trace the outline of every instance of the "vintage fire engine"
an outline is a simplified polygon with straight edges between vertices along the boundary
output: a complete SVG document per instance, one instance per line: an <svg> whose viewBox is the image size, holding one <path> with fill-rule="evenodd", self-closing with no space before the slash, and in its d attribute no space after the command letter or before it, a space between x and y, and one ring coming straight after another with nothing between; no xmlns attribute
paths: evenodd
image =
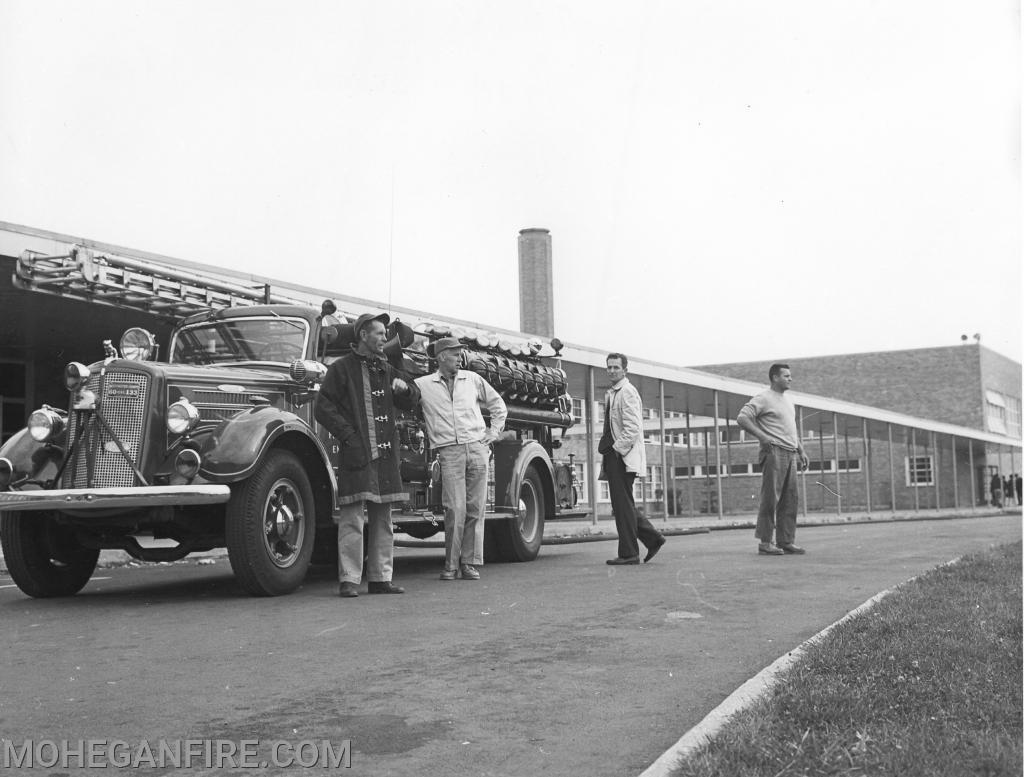
<svg viewBox="0 0 1024 777"><path fill-rule="evenodd" d="M101 549L122 549L142 561L174 561L193 553L224 546L239 584L254 595L283 595L301 585L312 559L334 560L338 444L313 418L314 399L329 364L351 348L353 315L342 314L329 299L318 308L288 298L130 257L98 254L74 245L61 257L24 252L17 263L15 283L22 288L156 312L176 321L164 361L157 361L155 336L141 327L126 330L116 348L107 340L103 359L89 364L71 361L64 371L67 407L44 406L32 413L27 426L0 448L0 538L9 572L23 592L40 598L79 592L93 573ZM572 425L571 403L555 340L552 354L541 356L546 346L506 342L493 335L420 321L414 327L395 320L385 352L390 362L413 378L435 369L425 345L440 336L457 335L466 345L464 367L484 376L509 405L505 437L493 446L485 553L487 561L529 561L539 553L545 520L575 508L572 467L552 460L556 432ZM440 470L415 414L399 419L403 481L411 499L393 514L397 529L421 539L443 529Z"/></svg>

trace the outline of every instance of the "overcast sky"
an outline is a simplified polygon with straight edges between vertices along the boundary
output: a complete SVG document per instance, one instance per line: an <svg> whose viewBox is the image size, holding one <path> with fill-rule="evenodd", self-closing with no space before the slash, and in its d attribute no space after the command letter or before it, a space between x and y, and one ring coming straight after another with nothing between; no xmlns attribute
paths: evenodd
<svg viewBox="0 0 1024 777"><path fill-rule="evenodd" d="M548 227L553 237L556 333L565 341L683 365L956 344L964 333L1013 358L1021 359L1020 3L1003 0L714 0L647 2L562 1L66 2L0 0L0 220L228 267L500 327L518 329L517 234L524 227Z"/></svg>

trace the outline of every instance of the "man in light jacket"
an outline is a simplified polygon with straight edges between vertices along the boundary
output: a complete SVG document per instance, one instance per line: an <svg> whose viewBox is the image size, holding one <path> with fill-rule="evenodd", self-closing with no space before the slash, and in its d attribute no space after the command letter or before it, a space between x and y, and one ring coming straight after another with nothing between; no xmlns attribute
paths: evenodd
<svg viewBox="0 0 1024 777"><path fill-rule="evenodd" d="M484 524L487 490L487 474L491 443L501 435L507 414L506 405L496 391L477 373L460 369L463 345L456 337L443 337L428 345L428 354L436 359L439 371L416 379L427 435L440 463L445 514L445 566L440 575L440 580L453 581L460 573L463 580L480 580L478 566L483 563ZM486 426L480 407L488 410L490 426Z"/></svg>
<svg viewBox="0 0 1024 777"><path fill-rule="evenodd" d="M651 560L665 542L664 536L656 530L646 516L637 513L633 493L633 485L636 475L646 473L646 455L643 434L643 409L640 394L627 378L628 359L622 353L610 353L606 359L608 376L612 384L606 395L604 431L598 449L603 456L602 466L608 482L618 536L618 556L605 562L610 565L639 565L639 540L647 549L644 563Z"/></svg>

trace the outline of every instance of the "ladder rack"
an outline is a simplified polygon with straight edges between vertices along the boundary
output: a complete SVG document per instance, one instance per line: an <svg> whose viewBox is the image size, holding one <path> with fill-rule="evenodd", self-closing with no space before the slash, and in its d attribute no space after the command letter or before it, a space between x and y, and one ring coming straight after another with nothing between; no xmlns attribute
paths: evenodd
<svg viewBox="0 0 1024 777"><path fill-rule="evenodd" d="M127 309L144 311L174 321L200 311L263 304L288 304L308 306L309 302L272 293L269 285L249 287L150 261L109 254L97 254L81 245L72 245L67 254L50 256L29 250L23 251L17 261L13 283L17 288Z"/></svg>

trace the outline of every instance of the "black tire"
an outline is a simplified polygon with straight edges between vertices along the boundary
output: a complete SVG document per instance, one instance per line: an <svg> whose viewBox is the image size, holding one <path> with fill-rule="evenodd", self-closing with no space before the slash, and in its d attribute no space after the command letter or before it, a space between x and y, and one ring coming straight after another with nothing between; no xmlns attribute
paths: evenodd
<svg viewBox="0 0 1024 777"><path fill-rule="evenodd" d="M315 504L309 479L298 459L286 450L272 450L254 475L235 486L227 507L225 535L230 564L241 586L253 596L275 596L290 593L302 584L310 563L315 537Z"/></svg>
<svg viewBox="0 0 1024 777"><path fill-rule="evenodd" d="M86 585L95 570L100 550L86 548L77 540L70 528L59 525L51 514L35 512L0 512L0 542L7 567L12 579L25 594L38 598L50 598L74 595Z"/></svg>
<svg viewBox="0 0 1024 777"><path fill-rule="evenodd" d="M534 560L539 553L543 539L546 510L545 494L541 477L535 466L531 465L526 472L519 489L519 518L488 518L485 525L485 561L524 562Z"/></svg>

